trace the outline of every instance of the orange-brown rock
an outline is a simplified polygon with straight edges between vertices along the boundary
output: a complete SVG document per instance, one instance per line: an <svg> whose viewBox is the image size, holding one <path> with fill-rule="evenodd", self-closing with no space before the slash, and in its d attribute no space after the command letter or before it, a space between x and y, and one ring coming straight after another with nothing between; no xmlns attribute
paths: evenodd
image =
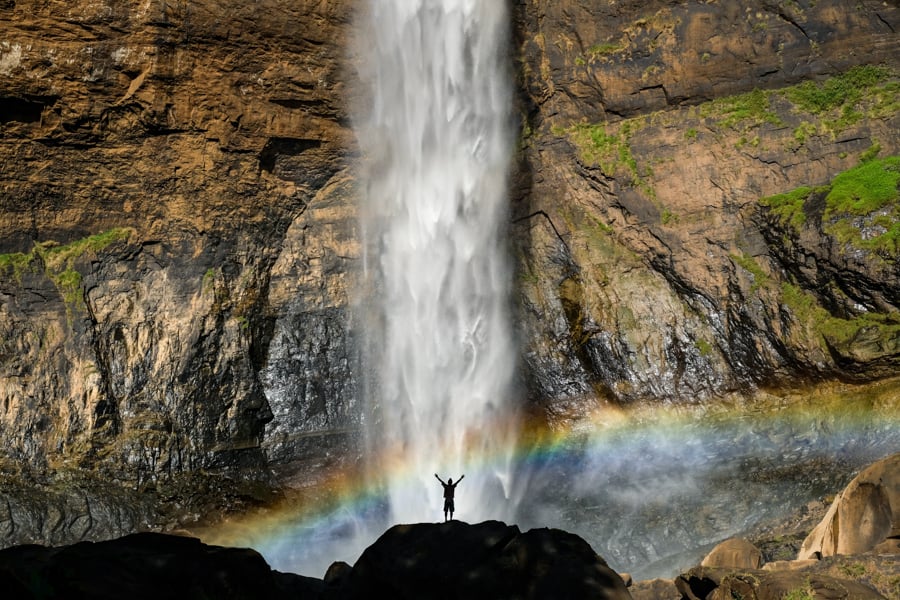
<svg viewBox="0 0 900 600"><path fill-rule="evenodd" d="M888 537L900 538L900 454L896 454L872 465L859 473L835 499L821 522L805 539L798 555L799 559L818 558L840 554L860 554L871 550L886 541ZM891 548L890 542L883 547Z"/></svg>
<svg viewBox="0 0 900 600"><path fill-rule="evenodd" d="M702 567L726 567L756 569L761 568L763 560L761 551L749 541L739 538L730 538L716 545L704 558L701 562Z"/></svg>
<svg viewBox="0 0 900 600"><path fill-rule="evenodd" d="M867 151L897 154L897 109L871 110L857 120L830 128L837 115L807 113L790 100L799 82L824 79L862 64L898 65L893 47L900 14L895 4L857 2L852 16L839 1L786 3L690 2L573 2L523 2L519 43L524 149L514 192L514 239L519 257L520 317L532 397L585 399L601 394L621 402L649 398L693 399L805 378L836 377L869 380L896 372L899 351L896 324L898 277L896 252L885 261L871 252L849 247L824 230L821 203L808 202L806 224L798 231L786 231L759 203L760 197L828 183L836 173L856 165ZM892 323L886 328L869 328L869 317Z"/></svg>
<svg viewBox="0 0 900 600"><path fill-rule="evenodd" d="M264 0L260 2L72 2L17 0L0 6L0 319L0 455L15 469L58 474L93 467L139 490L175 475L199 470L238 471L267 482L267 460L299 460L310 447L320 457L324 439L347 455L347 433L357 421L351 351L346 333L349 267L358 252L351 179L346 158L354 150L347 109L353 75L346 62L351 12L350 2ZM45 496L10 496L3 542L95 538L137 529L147 515L64 532L70 522L91 518L89 502L103 492L72 489L89 506L58 505L52 483ZM28 510L37 501L69 513L62 528L45 519L35 532Z"/></svg>

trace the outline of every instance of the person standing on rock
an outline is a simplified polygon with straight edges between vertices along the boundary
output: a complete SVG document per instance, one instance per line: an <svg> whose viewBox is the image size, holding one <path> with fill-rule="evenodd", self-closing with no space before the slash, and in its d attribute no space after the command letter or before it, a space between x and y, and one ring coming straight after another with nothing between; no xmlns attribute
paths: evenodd
<svg viewBox="0 0 900 600"><path fill-rule="evenodd" d="M455 510L454 501L455 488L462 480L465 476L464 474L454 483L452 478L448 478L448 482L444 482L435 472L435 476L442 485L444 492L444 509L445 521L452 520L454 511Z"/></svg>

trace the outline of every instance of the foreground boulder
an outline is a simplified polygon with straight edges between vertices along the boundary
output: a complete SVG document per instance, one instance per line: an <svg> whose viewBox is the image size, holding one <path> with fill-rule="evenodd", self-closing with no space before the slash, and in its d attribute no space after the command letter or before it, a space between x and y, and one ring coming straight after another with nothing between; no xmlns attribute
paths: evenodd
<svg viewBox="0 0 900 600"><path fill-rule="evenodd" d="M589 598L600 600L623 600L632 598L622 580L582 538L560 530L534 529L522 534L517 527L494 521L472 525L457 521L439 524L398 525L389 530L363 553L333 597L352 599L378 597L401 599L448 599L465 598L471 600Z"/></svg>
<svg viewBox="0 0 900 600"><path fill-rule="evenodd" d="M0 587L3 597L20 600L37 599L158 600L182 598L214 598L219 600L264 598L272 600L318 597L325 585L319 580L273 571L260 554L252 550L209 546L193 538L150 533L140 533L105 542L83 542L66 547L54 548L33 545L13 547L0 551Z"/></svg>
<svg viewBox="0 0 900 600"><path fill-rule="evenodd" d="M818 558L840 554L857 554L866 552L884 543L885 547L893 547L892 538L900 538L900 452L875 463L858 474L835 499L824 518L804 540L799 553L798 559Z"/></svg>
<svg viewBox="0 0 900 600"><path fill-rule="evenodd" d="M729 538L716 546L701 562L701 566L710 567L728 567L757 569L762 566L763 560L761 551L749 541L739 538Z"/></svg>
<svg viewBox="0 0 900 600"><path fill-rule="evenodd" d="M363 598L419 599L559 599L632 600L622 580L580 537L560 530L538 529L522 533L517 527L494 521L473 525L456 521L440 524L397 525L389 530L367 549L354 566L336 562L322 580L273 571L260 554L252 550L209 546L194 538L148 533L135 534L107 542L83 542L66 547L18 546L0 551L0 597L21 600L41 599L158 600L189 598L291 600L337 600Z"/></svg>

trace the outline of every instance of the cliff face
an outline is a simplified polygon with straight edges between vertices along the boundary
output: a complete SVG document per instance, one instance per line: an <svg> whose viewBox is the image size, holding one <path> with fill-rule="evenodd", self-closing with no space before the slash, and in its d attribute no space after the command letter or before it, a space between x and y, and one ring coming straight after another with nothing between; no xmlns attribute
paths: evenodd
<svg viewBox="0 0 900 600"><path fill-rule="evenodd" d="M349 455L361 416L351 317L352 270L358 255L354 142L347 110L353 90L351 2L305 0L128 2L59 2L16 0L0 4L0 442L6 470L44 472L92 467L139 486L204 469L251 470L292 463L291 474ZM895 373L899 354L897 247L859 243L882 233L875 214L843 216L863 237L849 235L821 189L800 197L797 210L759 199L803 186L821 186L862 160L898 154L897 35L900 13L895 4L871 1L611 2L521 0L510 5L515 22L514 52L523 128L512 194L512 247L516 257L523 374L531 400L552 415L588 410L598 398L692 400L802 377L872 379ZM802 83L830 78L862 95L830 106L807 103ZM25 541L10 507L6 540ZM897 199L877 209L890 220ZM850 70L858 65L885 65L887 70Z"/></svg>
<svg viewBox="0 0 900 600"><path fill-rule="evenodd" d="M826 186L835 175L874 157L897 154L896 34L900 13L895 5L873 2L847 6L839 2L661 2L604 2L520 3L520 79L526 123L514 211L514 240L520 259L521 317L530 394L566 411L584 398L602 396L624 402L645 398L698 399L756 386L787 384L808 378L873 379L896 371L898 356L898 249L895 242L873 245L860 241L887 233L898 216L896 186L887 205L855 214L833 204L825 188L792 197L796 210L788 215L785 199L761 200L802 186ZM878 214L885 217L880 228L870 229Z"/></svg>
<svg viewBox="0 0 900 600"><path fill-rule="evenodd" d="M342 2L33 2L21 0L3 5L0 26L0 104L2 135L0 246L3 270L0 286L0 415L4 456L39 469L100 465L130 480L205 468L265 465L262 443L274 459L295 453L299 433L338 430L358 419L347 333L347 280L357 249L352 188L344 157L353 144L345 109L348 73L343 69L351 8Z"/></svg>

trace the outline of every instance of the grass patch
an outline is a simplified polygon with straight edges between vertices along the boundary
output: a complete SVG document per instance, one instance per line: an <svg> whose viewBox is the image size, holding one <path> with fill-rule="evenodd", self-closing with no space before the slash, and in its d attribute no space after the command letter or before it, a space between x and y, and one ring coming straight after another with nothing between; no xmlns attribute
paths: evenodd
<svg viewBox="0 0 900 600"><path fill-rule="evenodd" d="M881 160L871 159L856 167L838 175L832 180L831 189L826 199L827 205L825 217L827 218L835 213L862 216L867 215L897 201L900 197L898 193L898 183L900 183L900 156L892 156Z"/></svg>
<svg viewBox="0 0 900 600"><path fill-rule="evenodd" d="M695 347L699 350L700 355L705 357L711 355L713 351L713 346L707 341L703 339L696 339L694 342Z"/></svg>
<svg viewBox="0 0 900 600"><path fill-rule="evenodd" d="M840 131L860 121L866 116L885 116L897 111L900 106L898 102L898 88L895 82L887 82L892 75L892 71L885 67L865 65L852 68L843 74L832 77L820 83L807 81L784 90L784 96L799 109L822 118L827 128L833 131ZM863 106L864 102L869 105L866 110Z"/></svg>
<svg viewBox="0 0 900 600"><path fill-rule="evenodd" d="M871 159L833 178L830 190L826 198L826 208L823 218L828 224L824 230L842 242L879 253L884 258L894 258L900 254L900 155L879 159Z"/></svg>
<svg viewBox="0 0 900 600"><path fill-rule="evenodd" d="M751 287L751 291L755 292L761 287L769 282L770 278L755 259L751 256L743 254L741 255L730 255L731 260L753 276L753 283Z"/></svg>
<svg viewBox="0 0 900 600"><path fill-rule="evenodd" d="M769 208L771 213L776 216L783 225L789 225L797 229L802 228L806 221L806 215L803 208L805 202L815 190L813 188L804 186L783 194L779 194L762 198L758 201L761 205Z"/></svg>
<svg viewBox="0 0 900 600"><path fill-rule="evenodd" d="M782 600L816 600L816 596L810 585L808 583L806 586L793 589L786 593L782 598Z"/></svg>
<svg viewBox="0 0 900 600"><path fill-rule="evenodd" d="M6 273L11 271L12 274L17 283L21 284L22 276L31 263L34 257L34 253L10 253L6 254L0 254L0 272Z"/></svg>
<svg viewBox="0 0 900 600"><path fill-rule="evenodd" d="M644 126L646 120L639 118L625 121L619 126L617 131L610 133L604 124L577 124L563 131L580 151L581 158L585 163L598 165L605 174L612 175L623 172L627 173L631 184L646 193L649 198L656 199L655 190L641 177L636 160L632 153L629 141L632 136Z"/></svg>
<svg viewBox="0 0 900 600"><path fill-rule="evenodd" d="M850 344L860 331L864 329L882 339L890 339L900 335L900 315L894 314L864 313L850 319L843 319L832 315L818 303L814 295L792 284L784 282L781 289L784 302L792 311L799 321L811 326L817 334L832 344L840 346Z"/></svg>
<svg viewBox="0 0 900 600"><path fill-rule="evenodd" d="M702 117L714 120L717 126L723 128L734 128L740 124L744 130L767 123L782 125L782 121L772 109L770 99L772 93L757 89L750 92L721 98L712 101L701 106L700 113Z"/></svg>
<svg viewBox="0 0 900 600"><path fill-rule="evenodd" d="M587 53L590 59L594 59L611 55L623 51L624 47L620 44L616 43L605 43L603 44L596 44L587 49Z"/></svg>
<svg viewBox="0 0 900 600"><path fill-rule="evenodd" d="M768 208L782 224L799 230L805 223L807 217L804 210L804 204L811 195L819 193L825 194L825 209L823 214L824 230L842 243L875 252L889 261L900 254L900 170L900 156L892 156L881 159L873 158L881 148L876 145L865 153L866 160L859 165L835 176L830 185L814 188L804 186L782 194L761 198L759 204Z"/></svg>
<svg viewBox="0 0 900 600"><path fill-rule="evenodd" d="M77 240L65 245L59 245L51 241L36 243L30 253L16 253L0 255L0 270L7 271L11 269L17 282L21 283L21 276L38 256L43 263L45 274L53 281L60 293L66 306L67 314L71 320L72 309L83 309L84 303L82 292L83 276L74 266L77 259L86 254L97 254L115 242L126 239L133 233L130 228L114 228L102 233Z"/></svg>
<svg viewBox="0 0 900 600"><path fill-rule="evenodd" d="M888 68L869 65L865 65L852 68L845 73L830 78L821 83L807 81L789 88L785 92L786 97L804 111L817 115L836 109L851 106L861 100L866 92L877 85L885 81L891 76L891 72Z"/></svg>

